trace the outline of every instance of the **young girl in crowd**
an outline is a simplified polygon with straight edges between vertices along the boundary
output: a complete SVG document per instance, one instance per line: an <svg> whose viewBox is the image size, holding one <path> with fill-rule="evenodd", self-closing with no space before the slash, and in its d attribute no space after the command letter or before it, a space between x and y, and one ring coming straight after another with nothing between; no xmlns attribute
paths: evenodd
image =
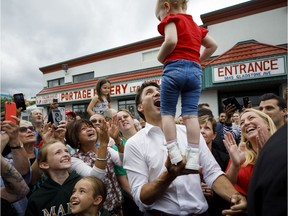
<svg viewBox="0 0 288 216"><path fill-rule="evenodd" d="M98 163L97 167L104 170L104 177L102 178L107 190L107 197L104 203L104 208L108 210L111 214L118 215L122 215L121 206L123 199L121 192L121 190L114 171L114 165L122 166L123 156L123 150L120 154L116 151L108 146L109 139L108 132L108 125L105 121L99 135L100 145L97 149L96 143L98 136L96 130L91 122L85 119L81 119L72 122L68 124L67 129L66 135L66 139L70 146L76 149L78 149L76 153L72 155L72 157L82 161L91 169ZM75 172L79 173L83 172L83 167L81 169ZM121 144L117 139L117 143ZM80 175L84 176L83 174Z"/></svg>
<svg viewBox="0 0 288 216"><path fill-rule="evenodd" d="M70 196L72 195L72 191L76 183L81 177L77 174L75 172L69 173L69 170L71 166L71 158L69 153L66 147L63 143L59 141L51 140L51 141L42 146L39 150L37 159L40 169L44 171L48 178L41 186L41 187L31 194L26 211L26 216L45 215L52 215L56 216L65 215L71 215L71 211L69 205Z"/></svg>
<svg viewBox="0 0 288 216"><path fill-rule="evenodd" d="M103 115L105 110L109 108L110 108L110 90L111 84L109 80L105 79L99 79L96 86L96 91L97 93L93 98L88 106L87 111L90 116L91 116L94 114L99 114Z"/></svg>
<svg viewBox="0 0 288 216"><path fill-rule="evenodd" d="M162 118L162 124L167 144L166 144L171 162L172 164L176 164L183 160L177 141L176 126L174 121L179 94L181 93L182 115L187 132L188 146L186 152L186 169L198 170L199 164L199 145L200 133L197 115L199 98L201 93L202 76L201 63L212 55L217 48L215 41L211 37L207 35L208 30L198 26L193 20L191 15L186 14L188 0L157 0L155 15L161 21L158 27L159 33L164 36L164 41L158 54L158 58L159 62L163 63L163 71L161 85L161 102L157 101L155 103L156 106L160 106ZM205 48L200 56L200 49L202 44Z"/></svg>
<svg viewBox="0 0 288 216"><path fill-rule="evenodd" d="M105 186L103 182L97 178L93 176L88 176L83 178L77 182L73 190L72 195L70 199L70 205L71 211L73 215L82 216L99 216L97 215L106 216L110 216L111 214L106 210L102 208L104 202L106 198L107 192Z"/></svg>
<svg viewBox="0 0 288 216"><path fill-rule="evenodd" d="M263 146L266 142L276 131L276 127L273 122L271 118L263 112L255 109L249 108L242 112L240 116L240 125L242 133L239 148L232 134L228 132L224 135L224 139L223 141L228 152L230 157L230 160L226 171L226 175L240 193L246 196L248 191L248 187L251 177L253 170L255 164L260 151Z"/></svg>

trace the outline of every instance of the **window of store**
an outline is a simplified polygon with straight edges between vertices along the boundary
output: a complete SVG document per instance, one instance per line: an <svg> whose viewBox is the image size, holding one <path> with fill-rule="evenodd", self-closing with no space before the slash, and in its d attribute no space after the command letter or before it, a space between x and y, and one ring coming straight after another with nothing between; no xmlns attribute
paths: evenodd
<svg viewBox="0 0 288 216"><path fill-rule="evenodd" d="M130 111L135 118L139 117L138 116L137 110L136 109L135 100L133 99L129 100L119 100L118 103L118 110L122 109L126 109Z"/></svg>
<svg viewBox="0 0 288 216"><path fill-rule="evenodd" d="M48 85L48 87L50 87L64 85L64 78L58 78L60 79L56 79L47 81Z"/></svg>
<svg viewBox="0 0 288 216"><path fill-rule="evenodd" d="M80 81L85 81L89 80L94 79L94 72L88 72L90 73L86 73L78 75L73 76L73 83L82 82Z"/></svg>
<svg viewBox="0 0 288 216"><path fill-rule="evenodd" d="M77 115L84 119L89 119L90 116L89 115L86 110L87 110L88 104L75 104L77 105L73 105L73 112L77 113L75 114Z"/></svg>

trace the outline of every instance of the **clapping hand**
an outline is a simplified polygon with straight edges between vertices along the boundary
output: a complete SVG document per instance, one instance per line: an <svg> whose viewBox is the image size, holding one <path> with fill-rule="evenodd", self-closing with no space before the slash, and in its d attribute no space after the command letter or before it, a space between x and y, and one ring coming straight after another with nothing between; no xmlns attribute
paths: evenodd
<svg viewBox="0 0 288 216"><path fill-rule="evenodd" d="M270 136L269 131L265 130L262 130L261 127L259 127L257 128L258 134L256 138L257 149L256 150L256 151L258 155L259 153L263 147L264 145L270 137L271 135Z"/></svg>
<svg viewBox="0 0 288 216"><path fill-rule="evenodd" d="M109 122L107 122L104 120L103 124L98 128L96 129L99 135L99 139L100 145L101 146L105 145L107 148L109 141L109 137L108 132L109 126Z"/></svg>
<svg viewBox="0 0 288 216"><path fill-rule="evenodd" d="M233 136L230 132L228 132L224 135L224 139L223 141L226 148L229 154L231 160L234 165L239 166L245 161L245 154L246 144L243 142L239 144L239 148L237 145L235 140Z"/></svg>
<svg viewBox="0 0 288 216"><path fill-rule="evenodd" d="M110 124L108 132L110 137L114 139L115 143L119 143L120 135L120 133L118 123L119 123L118 120L117 115L115 115L112 117L111 126Z"/></svg>
<svg viewBox="0 0 288 216"><path fill-rule="evenodd" d="M44 143L46 143L50 141L48 140L54 139L58 140L64 143L64 141L66 130L66 125L67 127L66 121L60 121L58 126L56 127L58 128L53 127L53 123L52 125L51 122L50 122L44 125L43 129L41 130L40 134Z"/></svg>

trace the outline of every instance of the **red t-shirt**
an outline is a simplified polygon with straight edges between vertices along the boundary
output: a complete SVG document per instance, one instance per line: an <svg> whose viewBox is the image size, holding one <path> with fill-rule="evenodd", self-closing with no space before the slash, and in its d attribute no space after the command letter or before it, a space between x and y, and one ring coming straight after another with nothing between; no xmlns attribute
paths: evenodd
<svg viewBox="0 0 288 216"><path fill-rule="evenodd" d="M234 185L235 189L240 193L245 196L247 196L249 184L253 171L254 165L253 165L250 164L245 167L241 167L238 173L237 179L237 183L235 184ZM228 164L227 169L230 167L231 161L231 159Z"/></svg>
<svg viewBox="0 0 288 216"><path fill-rule="evenodd" d="M169 14L164 18L158 26L158 30L161 35L165 35L164 29L166 24L173 22L175 23L177 30L178 38L178 42L175 48L171 54L164 60L164 64L165 63L172 60L182 59L194 61L200 64L200 50L202 39L208 34L208 30L204 28L197 25L193 20L192 16L187 14Z"/></svg>

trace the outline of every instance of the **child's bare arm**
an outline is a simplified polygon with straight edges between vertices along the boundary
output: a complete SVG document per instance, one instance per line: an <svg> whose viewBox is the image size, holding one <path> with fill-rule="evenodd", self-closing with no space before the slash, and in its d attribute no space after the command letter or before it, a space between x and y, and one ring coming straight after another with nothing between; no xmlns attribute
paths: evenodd
<svg viewBox="0 0 288 216"><path fill-rule="evenodd" d="M202 42L202 46L206 47L205 48L201 54L200 57L200 62L202 62L209 58L216 50L218 46L217 45L216 41L211 37L208 35L207 34L205 38L203 38Z"/></svg>
<svg viewBox="0 0 288 216"><path fill-rule="evenodd" d="M87 108L87 111L90 116L94 115L96 113L93 112L93 108L95 105L96 104L97 104L99 98L98 95L95 95L91 101L90 102Z"/></svg>
<svg viewBox="0 0 288 216"><path fill-rule="evenodd" d="M177 44L178 40L177 35L177 31L175 23L171 22L165 26L165 39L162 45L161 46L159 53L157 58L159 62L163 63L166 58L175 48Z"/></svg>

